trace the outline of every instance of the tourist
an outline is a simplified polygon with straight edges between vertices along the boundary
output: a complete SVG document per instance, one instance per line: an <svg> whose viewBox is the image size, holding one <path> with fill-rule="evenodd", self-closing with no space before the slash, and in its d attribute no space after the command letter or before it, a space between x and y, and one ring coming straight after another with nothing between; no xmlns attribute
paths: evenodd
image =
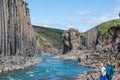
<svg viewBox="0 0 120 80"><path fill-rule="evenodd" d="M112 78L114 74L114 68L111 64L111 61L109 59L108 62L106 66L105 65L106 71L106 76L107 80L112 80Z"/></svg>
<svg viewBox="0 0 120 80"><path fill-rule="evenodd" d="M103 63L101 63L100 67L101 65L101 75L99 80L106 80L106 68L105 68Z"/></svg>

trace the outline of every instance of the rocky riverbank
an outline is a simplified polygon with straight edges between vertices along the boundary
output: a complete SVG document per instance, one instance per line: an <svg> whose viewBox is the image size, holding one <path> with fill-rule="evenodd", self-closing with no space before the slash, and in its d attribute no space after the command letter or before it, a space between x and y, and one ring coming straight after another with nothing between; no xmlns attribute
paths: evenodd
<svg viewBox="0 0 120 80"><path fill-rule="evenodd" d="M74 77L74 80L99 80L100 72L97 68L96 70L92 71L85 72ZM115 73L113 77L113 80L120 80L120 69L115 69Z"/></svg>
<svg viewBox="0 0 120 80"><path fill-rule="evenodd" d="M103 53L98 52L94 52L91 50L81 51L83 50L73 50L67 53L68 54L60 55L56 56L56 58L65 59L69 60L70 59L74 60L78 60L78 65L88 66L89 67L93 67L94 69L93 71L85 72L82 74L80 74L74 77L74 80L98 80L98 79L100 75L100 71L99 67L100 63L104 61L104 63L107 59L107 58L111 56L113 66L114 65L116 65L115 72L115 74L113 80L119 80L120 78L120 68L118 67L116 66L118 66L120 61L119 60L115 60L114 54L113 56L112 54L107 52Z"/></svg>
<svg viewBox="0 0 120 80"><path fill-rule="evenodd" d="M82 65L83 66L95 68L99 66L99 65L102 60L99 60L95 59L95 58L92 54L91 56L91 51L84 51L80 50L82 51L78 50L73 50L68 53L63 55L59 55L55 56L56 58L68 60L77 60L78 62L77 66L78 65L81 66Z"/></svg>
<svg viewBox="0 0 120 80"><path fill-rule="evenodd" d="M41 61L39 57L31 57L17 56L8 56L6 57L1 57L0 60L0 73L3 72L17 70L24 69L35 64L39 63Z"/></svg>

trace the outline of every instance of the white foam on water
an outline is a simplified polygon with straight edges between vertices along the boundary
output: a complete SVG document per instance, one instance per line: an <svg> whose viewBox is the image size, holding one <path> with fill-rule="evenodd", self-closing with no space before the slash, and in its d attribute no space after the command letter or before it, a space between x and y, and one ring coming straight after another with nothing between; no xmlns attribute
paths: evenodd
<svg viewBox="0 0 120 80"><path fill-rule="evenodd" d="M61 60L45 60L48 62L59 62Z"/></svg>
<svg viewBox="0 0 120 80"><path fill-rule="evenodd" d="M46 70L46 72L49 72L51 70Z"/></svg>
<svg viewBox="0 0 120 80"><path fill-rule="evenodd" d="M35 72L31 71L27 71L29 72L26 72L26 74L33 74Z"/></svg>
<svg viewBox="0 0 120 80"><path fill-rule="evenodd" d="M34 75L32 74L28 75L31 77L34 77Z"/></svg>

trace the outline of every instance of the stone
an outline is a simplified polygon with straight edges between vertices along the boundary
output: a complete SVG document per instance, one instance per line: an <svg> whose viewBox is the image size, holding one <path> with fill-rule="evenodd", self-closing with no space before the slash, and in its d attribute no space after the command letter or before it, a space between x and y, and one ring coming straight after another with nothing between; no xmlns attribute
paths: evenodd
<svg viewBox="0 0 120 80"><path fill-rule="evenodd" d="M27 3L22 0L0 0L0 60L1 60L0 62L5 64L5 65L9 64L7 65L9 66L4 66L2 71L6 71L10 70L10 71L15 69L19 69L19 67L16 67L17 63L21 63L21 57L23 57L24 58L23 63L23 65L27 62L26 57L28 57L32 60L34 61L35 60L31 59L32 57L39 58L40 50L40 48L38 44L37 43L36 37L35 37L34 33L30 19L29 9L28 8ZM3 64L0 64L0 66L3 66ZM7 68L10 67L11 67L11 69ZM29 66L28 64L27 68Z"/></svg>
<svg viewBox="0 0 120 80"><path fill-rule="evenodd" d="M64 45L63 54L65 54L70 51L73 50L78 50L80 47L80 40L79 31L77 29L71 28L67 31L64 31L63 35L62 36L63 43Z"/></svg>
<svg viewBox="0 0 120 80"><path fill-rule="evenodd" d="M94 29L91 29L86 32L86 37L85 35L86 40L85 43L86 41L86 46L88 49L93 48L95 47L97 39L98 33L98 29L96 28L92 28Z"/></svg>

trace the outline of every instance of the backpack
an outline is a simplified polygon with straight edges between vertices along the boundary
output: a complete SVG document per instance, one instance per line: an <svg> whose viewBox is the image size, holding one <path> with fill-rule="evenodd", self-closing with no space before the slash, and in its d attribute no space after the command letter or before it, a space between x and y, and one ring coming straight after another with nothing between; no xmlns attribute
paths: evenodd
<svg viewBox="0 0 120 80"><path fill-rule="evenodd" d="M114 69L112 65L107 65L106 68L106 75L110 77L112 77L114 73Z"/></svg>

